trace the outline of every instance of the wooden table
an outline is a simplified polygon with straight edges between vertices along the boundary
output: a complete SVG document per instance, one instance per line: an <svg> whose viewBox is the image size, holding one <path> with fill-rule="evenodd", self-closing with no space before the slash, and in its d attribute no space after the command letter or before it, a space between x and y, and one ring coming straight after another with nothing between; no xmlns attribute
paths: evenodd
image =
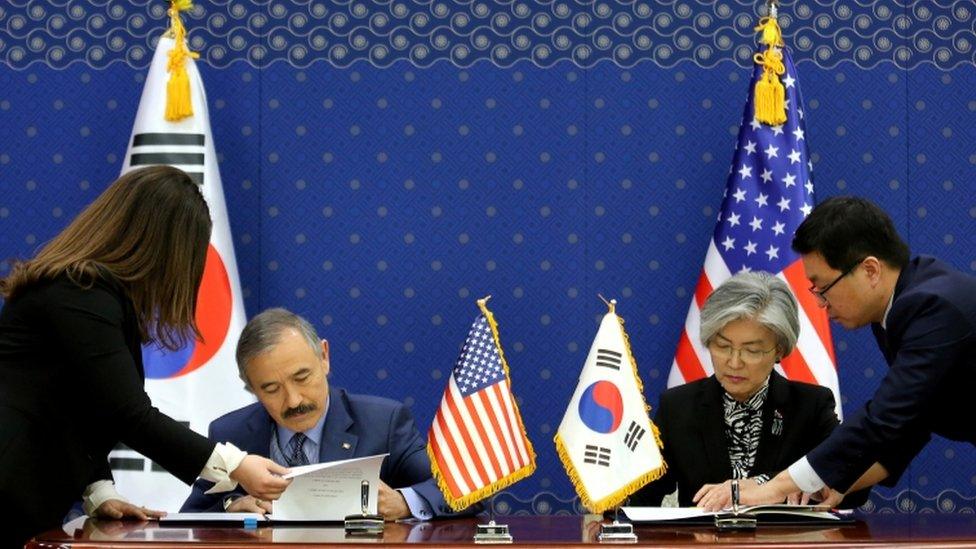
<svg viewBox="0 0 976 549"><path fill-rule="evenodd" d="M89 520L69 534L62 530L50 531L34 538L27 546L32 549L75 548L123 548L127 549L171 547L216 548L243 546L256 548L282 544L303 547L343 544L385 546L418 543L446 546L471 545L477 519L456 519L415 524L388 523L383 537L377 539L347 538L341 526L263 526L253 529L224 526L161 526L155 523L143 523ZM636 530L639 540L635 547L670 547L696 545L720 545L724 547L806 547L825 545L836 547L976 547L976 516L961 514L861 514L854 525L821 528L762 527L751 533L719 533L712 527L689 526L638 526ZM592 543L600 523L578 516L505 517L518 547L578 546Z"/></svg>

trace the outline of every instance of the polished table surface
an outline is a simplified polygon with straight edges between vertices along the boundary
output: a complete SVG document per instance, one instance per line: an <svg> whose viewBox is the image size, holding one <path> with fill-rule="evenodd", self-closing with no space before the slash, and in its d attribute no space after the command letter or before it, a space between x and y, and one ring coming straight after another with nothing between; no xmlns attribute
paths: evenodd
<svg viewBox="0 0 976 549"><path fill-rule="evenodd" d="M201 548L238 546L255 547L285 544L310 547L323 545L356 544L379 546L418 543L446 546L472 545L477 519L456 519L413 524L388 522L381 538L347 538L341 526L262 526L250 529L228 526L162 526L153 522L147 523L87 520L69 533L63 530L51 531L36 537L26 546L32 549L47 548L132 548L184 547ZM856 523L837 527L804 527L760 526L756 531L745 533L724 533L707 526L637 526L638 547L657 547L699 545L721 545L727 547L806 547L829 544L835 547L920 547L976 547L976 516L969 514L859 514ZM593 543L600 524L595 516L512 516L498 519L508 524L518 547L567 546Z"/></svg>

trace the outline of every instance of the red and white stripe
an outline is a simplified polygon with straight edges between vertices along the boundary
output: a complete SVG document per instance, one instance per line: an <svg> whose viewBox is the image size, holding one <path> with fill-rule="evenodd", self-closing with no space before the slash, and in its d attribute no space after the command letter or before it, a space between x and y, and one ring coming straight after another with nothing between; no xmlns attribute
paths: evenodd
<svg viewBox="0 0 976 549"><path fill-rule="evenodd" d="M834 394L838 418L842 417L841 404L835 357L830 334L829 321L825 311L817 305L816 299L808 290L809 282L805 277L801 262L798 260L776 275L789 285L799 303L800 334L795 350L783 359L777 369L788 379L821 385L829 388ZM711 240L706 256L703 269L698 281L668 379L668 388L712 375L713 371L709 354L699 340L700 316L701 308L713 289L732 276L715 244Z"/></svg>
<svg viewBox="0 0 976 549"><path fill-rule="evenodd" d="M461 393L452 374L430 430L430 445L438 467L455 500L490 485L531 464L530 454L507 380L503 380L465 397Z"/></svg>

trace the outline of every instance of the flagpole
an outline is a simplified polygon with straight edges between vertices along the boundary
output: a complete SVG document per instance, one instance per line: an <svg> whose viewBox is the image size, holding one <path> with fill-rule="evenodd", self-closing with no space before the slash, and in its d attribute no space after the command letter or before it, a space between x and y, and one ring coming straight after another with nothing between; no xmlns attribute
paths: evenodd
<svg viewBox="0 0 976 549"><path fill-rule="evenodd" d="M616 299L607 300L605 297L598 293L598 297L603 301L608 308L609 313L615 313L615 307L617 303Z"/></svg>

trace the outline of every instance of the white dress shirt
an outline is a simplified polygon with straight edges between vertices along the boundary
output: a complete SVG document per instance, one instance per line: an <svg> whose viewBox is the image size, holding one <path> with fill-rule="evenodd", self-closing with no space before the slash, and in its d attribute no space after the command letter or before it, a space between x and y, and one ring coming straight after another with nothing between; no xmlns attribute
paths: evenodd
<svg viewBox="0 0 976 549"><path fill-rule="evenodd" d="M825 487L825 483L814 469L805 456L804 456L791 465L788 469L789 474L794 483L804 492L809 493L813 493L818 491ZM886 325L887 317L893 305L894 291L890 297L880 324L882 328L886 330Z"/></svg>

